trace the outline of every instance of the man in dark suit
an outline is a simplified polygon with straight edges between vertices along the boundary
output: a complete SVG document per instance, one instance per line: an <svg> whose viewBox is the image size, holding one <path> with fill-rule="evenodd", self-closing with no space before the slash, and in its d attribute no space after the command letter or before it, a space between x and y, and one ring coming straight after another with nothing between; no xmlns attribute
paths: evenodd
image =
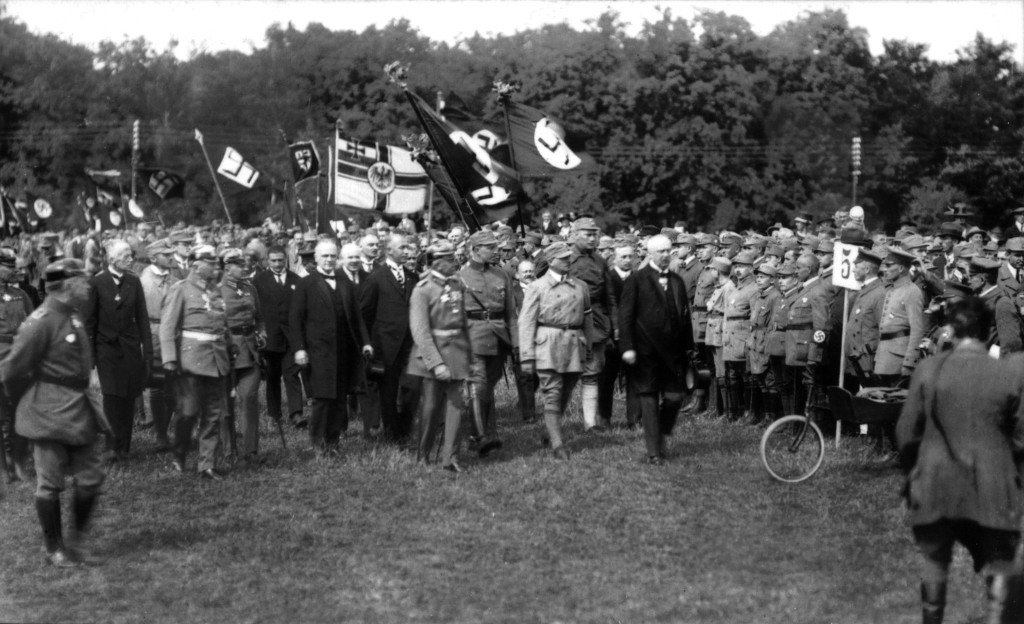
<svg viewBox="0 0 1024 624"><path fill-rule="evenodd" d="M664 235L655 235L647 243L649 264L633 273L625 281L619 307L622 359L631 369L628 378L639 398L641 418L643 422L648 464L661 465L666 457L666 439L671 433L686 393L685 372L695 347L685 286L678 274L669 270L672 242Z"/></svg>
<svg viewBox="0 0 1024 624"><path fill-rule="evenodd" d="M367 331L360 315L353 286L336 269L338 247L331 241L322 241L315 246L316 270L301 280L294 293L289 318L289 327L297 365L310 367L308 392L314 400L309 426L311 443L318 456L337 454L347 410L345 398L353 390L355 363L361 357L372 357L374 350L370 345Z"/></svg>
<svg viewBox="0 0 1024 624"><path fill-rule="evenodd" d="M987 575L989 612L985 622L1021 622L1020 614L1003 614L1015 574L1014 556L1020 536L1022 496L1020 459L1024 453L1024 358L1018 355L998 360L990 358L986 341L994 317L983 301L973 297L953 304L946 312L954 337L954 349L923 361L915 370L896 430L902 465L908 475L905 489L913 535L921 557L921 594L924 622L942 622L946 600L948 571L956 541L970 550L976 570Z"/></svg>
<svg viewBox="0 0 1024 624"><path fill-rule="evenodd" d="M610 427L613 410L613 399L616 382L621 374L628 376L621 365L621 341L610 340L606 345L606 353L605 366L602 370L599 383L598 412L604 427ZM619 239L615 243L614 255L609 271L612 293L616 301L620 299L625 281L632 273L634 258L634 249L631 242ZM640 416L638 403L635 394L627 383L626 402L626 427L632 430L636 428Z"/></svg>
<svg viewBox="0 0 1024 624"><path fill-rule="evenodd" d="M359 294L363 319L368 330L377 360L385 367L377 385L380 402L380 414L384 435L396 441L404 441L410 434L418 397L415 393L401 387L401 379L406 367L413 343L409 327L409 299L418 277L405 267L407 248L404 234L394 233L387 238L385 262L377 267L365 280Z"/></svg>
<svg viewBox="0 0 1024 624"><path fill-rule="evenodd" d="M107 269L90 279L91 288L84 312L87 334L92 344L102 390L104 409L112 430L107 442L109 461L127 460L130 449L135 401L141 393L149 373L153 355L153 345L145 297L139 277L127 271L132 262L132 249L124 240L114 240L107 247Z"/></svg>
<svg viewBox="0 0 1024 624"><path fill-rule="evenodd" d="M256 289L267 334L267 341L263 354L266 364L266 391L267 410L270 417L277 421L282 417L281 404L281 383L284 379L289 419L294 423L302 419L303 400L298 367L290 355L294 353L289 344L289 315L291 300L300 280L298 276L287 268L287 254L282 247L272 247L268 252L269 270L257 273L252 282Z"/></svg>
<svg viewBox="0 0 1024 624"><path fill-rule="evenodd" d="M357 363L358 369L353 392L347 399L349 415L361 415L363 422L363 434L368 437L379 431L380 424L377 397L368 393L365 375L365 362L360 359ZM364 270L360 247L357 243L347 243L341 247L339 264L341 275L352 284L358 301L361 288L369 274Z"/></svg>

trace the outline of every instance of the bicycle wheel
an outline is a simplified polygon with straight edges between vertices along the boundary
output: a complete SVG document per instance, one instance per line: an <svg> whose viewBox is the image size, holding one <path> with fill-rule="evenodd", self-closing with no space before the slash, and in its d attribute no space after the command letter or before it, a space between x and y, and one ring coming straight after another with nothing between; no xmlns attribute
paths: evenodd
<svg viewBox="0 0 1024 624"><path fill-rule="evenodd" d="M762 462L773 478L786 483L798 483L811 477L820 467L824 457L825 448L824 437L820 430L814 423L799 415L790 415L778 419L767 428L762 437L760 448Z"/></svg>

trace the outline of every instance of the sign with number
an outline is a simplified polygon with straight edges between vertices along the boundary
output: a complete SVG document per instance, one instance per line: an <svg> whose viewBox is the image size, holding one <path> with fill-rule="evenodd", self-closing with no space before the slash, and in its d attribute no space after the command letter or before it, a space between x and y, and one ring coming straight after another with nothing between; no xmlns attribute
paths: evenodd
<svg viewBox="0 0 1024 624"><path fill-rule="evenodd" d="M853 290L859 290L862 286L854 275L854 264L857 258L859 250L859 246L841 243L837 241L834 244L834 251L832 281L833 285Z"/></svg>

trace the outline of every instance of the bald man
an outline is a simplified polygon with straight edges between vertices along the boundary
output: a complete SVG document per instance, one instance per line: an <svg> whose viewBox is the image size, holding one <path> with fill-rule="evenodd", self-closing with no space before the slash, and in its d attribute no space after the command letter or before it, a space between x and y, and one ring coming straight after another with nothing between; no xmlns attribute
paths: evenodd
<svg viewBox="0 0 1024 624"><path fill-rule="evenodd" d="M130 451L135 401L141 393L148 377L153 356L153 345L145 296L140 279L128 270L133 260L133 251L127 242L114 239L106 247L106 269L90 279L90 293L84 309L86 331L92 346L103 395L104 410L111 425L111 432L107 440L107 462L126 461Z"/></svg>

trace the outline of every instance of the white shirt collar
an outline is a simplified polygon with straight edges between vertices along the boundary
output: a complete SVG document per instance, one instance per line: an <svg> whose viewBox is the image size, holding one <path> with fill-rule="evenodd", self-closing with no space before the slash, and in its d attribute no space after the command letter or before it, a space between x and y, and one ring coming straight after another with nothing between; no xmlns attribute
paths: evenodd
<svg viewBox="0 0 1024 624"><path fill-rule="evenodd" d="M619 268L620 267L614 266L616 267L613 267L616 272L622 279L626 279L631 273L631 271L624 271Z"/></svg>

